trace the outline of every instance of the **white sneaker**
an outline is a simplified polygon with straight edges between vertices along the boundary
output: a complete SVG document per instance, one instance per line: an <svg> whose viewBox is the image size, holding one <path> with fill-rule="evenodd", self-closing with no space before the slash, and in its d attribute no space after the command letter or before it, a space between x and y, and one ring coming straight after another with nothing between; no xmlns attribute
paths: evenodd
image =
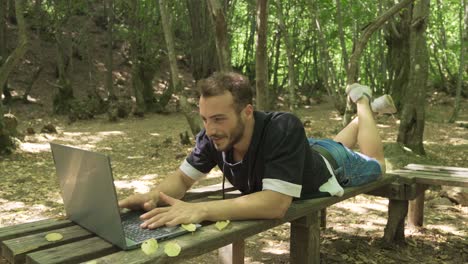
<svg viewBox="0 0 468 264"><path fill-rule="evenodd" d="M371 102L371 108L373 112L380 114L393 114L397 112L397 110L394 104L393 100L391 96L387 94L384 95L379 97L375 99Z"/></svg>
<svg viewBox="0 0 468 264"><path fill-rule="evenodd" d="M346 88L346 92L350 99L355 103L364 96L367 96L369 100L370 101L371 101L372 93L372 91L368 86L362 85L358 83L354 83L352 84L347 86Z"/></svg>

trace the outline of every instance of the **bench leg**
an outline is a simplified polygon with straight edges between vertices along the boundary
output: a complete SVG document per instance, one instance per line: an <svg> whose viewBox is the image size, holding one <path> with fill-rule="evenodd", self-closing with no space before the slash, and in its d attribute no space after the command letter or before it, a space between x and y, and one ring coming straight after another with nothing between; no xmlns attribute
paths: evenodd
<svg viewBox="0 0 468 264"><path fill-rule="evenodd" d="M290 263L295 264L320 264L320 225L319 212L314 212L308 216L303 217L298 219L291 222L290 251Z"/></svg>
<svg viewBox="0 0 468 264"><path fill-rule="evenodd" d="M408 223L410 226L417 227L422 227L423 225L424 211L424 203L425 195L424 191L414 199L409 202L408 219Z"/></svg>
<svg viewBox="0 0 468 264"><path fill-rule="evenodd" d="M404 236L405 218L407 214L408 210L408 200L394 200L390 199L388 207L388 221L386 226L384 230L384 235L383 240L388 243L398 242L404 242L405 238Z"/></svg>
<svg viewBox="0 0 468 264"><path fill-rule="evenodd" d="M218 249L218 260L220 264L243 264L244 262L244 254L245 242L244 240L240 240L224 247Z"/></svg>
<svg viewBox="0 0 468 264"><path fill-rule="evenodd" d="M325 229L327 224L327 208L323 208L320 212L320 227Z"/></svg>

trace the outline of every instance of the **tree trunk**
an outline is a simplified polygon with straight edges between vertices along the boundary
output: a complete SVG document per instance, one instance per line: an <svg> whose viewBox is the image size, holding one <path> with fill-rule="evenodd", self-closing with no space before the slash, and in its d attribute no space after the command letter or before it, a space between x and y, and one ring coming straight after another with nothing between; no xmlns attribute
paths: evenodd
<svg viewBox="0 0 468 264"><path fill-rule="evenodd" d="M428 59L425 32L428 24L429 8L429 0L421 0L416 2L413 8L411 25L410 30L410 63L409 82L407 87L412 87L406 90L400 126L397 141L403 144L418 154L425 155L423 143L423 139L425 115L425 106L426 90L428 75Z"/></svg>
<svg viewBox="0 0 468 264"><path fill-rule="evenodd" d="M152 82L154 78L156 70L154 66L154 54L145 48L145 44L147 40L142 38L142 31L146 31L149 25L143 21L142 14L143 2L136 0L131 0L129 8L129 26L131 30L130 49L132 64L132 87L134 91L134 95L136 100L136 105L133 114L137 116L143 116L146 111L162 112L170 98L169 94L165 92L157 103L153 90Z"/></svg>
<svg viewBox="0 0 468 264"><path fill-rule="evenodd" d="M256 74L256 99L257 109L262 110L268 110L270 107L269 103L268 80L268 69L267 46L267 39L268 9L268 0L257 0L256 15L257 26L256 55L256 64L255 68Z"/></svg>
<svg viewBox="0 0 468 264"><path fill-rule="evenodd" d="M250 21L249 19L250 26L249 30L246 30L246 43L245 41L243 64L245 67L244 72L247 76L251 80L255 78L255 68L253 55L254 53L254 47L255 43L254 43L256 31L256 15L255 17L256 10L256 6L249 1L248 2L249 11L250 17Z"/></svg>
<svg viewBox="0 0 468 264"><path fill-rule="evenodd" d="M358 81L359 74L358 70L360 58L368 41L374 32L377 30L387 21L394 15L404 8L416 0L403 0L392 7L384 13L377 18L365 28L360 37L354 44L354 49L352 54L350 60L347 70L347 84L351 84ZM348 103L345 114L343 120L343 125L346 126L351 120L350 106L348 100Z"/></svg>
<svg viewBox="0 0 468 264"><path fill-rule="evenodd" d="M276 1L277 13L279 24L286 48L287 59L288 63L288 86L289 98L288 102L290 111L294 111L297 106L297 95L296 97L297 89L295 67L294 49L293 47L292 40L286 27L283 13L284 11L282 7L281 1Z"/></svg>
<svg viewBox="0 0 468 264"><path fill-rule="evenodd" d="M191 29L191 37L192 39L190 47L191 52L190 53L192 74L195 80L199 80L208 77L216 70L217 58L212 51L216 49L216 45L211 28L211 17L209 16L209 12L206 0L187 0L186 2L188 10Z"/></svg>
<svg viewBox="0 0 468 264"><path fill-rule="evenodd" d="M105 60L106 65L105 86L109 94L109 101L116 101L116 96L113 84L113 38L114 16L114 0L106 0L105 5L107 20L107 39L106 62Z"/></svg>
<svg viewBox="0 0 468 264"><path fill-rule="evenodd" d="M461 45L460 50L460 61L458 75L456 90L456 95L454 109L451 117L449 121L451 123L455 122L458 116L460 108L461 92L463 84L463 79L464 71L468 71L468 69L465 69L466 64L465 57L467 52L468 46L467 44L468 40L468 5L466 4L466 0L461 0L461 7L459 23L460 36L460 40Z"/></svg>
<svg viewBox="0 0 468 264"><path fill-rule="evenodd" d="M213 19L217 53L219 70L222 71L232 71L232 68L230 58L229 43L228 38L227 25L223 8L218 0L207 0L209 9Z"/></svg>
<svg viewBox="0 0 468 264"><path fill-rule="evenodd" d="M336 16L338 27L338 31L340 43L345 70L348 66L348 57L343 28L342 16L341 7L341 0L336 0Z"/></svg>
<svg viewBox="0 0 468 264"><path fill-rule="evenodd" d="M15 0L16 9L16 17L18 24L18 45L16 48L5 61L2 65L0 69L0 87L4 86L7 80L9 75L14 68L27 51L27 46L28 42L26 32L26 27L23 15L24 5L24 0ZM12 132L7 130L5 126L4 120L4 116L3 105L0 97L0 153L10 153L14 146L11 136Z"/></svg>
<svg viewBox="0 0 468 264"><path fill-rule="evenodd" d="M9 0L8 5L8 20L13 24L17 24L16 12L15 5L16 5L15 0ZM4 0L2 1L6 1L8 0Z"/></svg>
<svg viewBox="0 0 468 264"><path fill-rule="evenodd" d="M186 97L183 93L182 87L182 83L179 77L179 72L176 57L174 40L169 10L167 7L167 3L166 0L159 0L160 12L166 45L168 52L168 57L170 65L172 83L171 84L172 88L169 88L170 90L179 94L182 111L187 120L192 132L193 136L196 136L200 130L200 127L196 120L196 117L192 113L192 111Z"/></svg>
<svg viewBox="0 0 468 264"><path fill-rule="evenodd" d="M6 26L7 2L5 1L0 1L0 65L3 65L5 61L8 54L7 53L6 30ZM5 94L5 101L7 102L12 97L9 98L8 89L8 82L6 81L4 85L0 90L0 101L1 99L1 94Z"/></svg>
<svg viewBox="0 0 468 264"><path fill-rule="evenodd" d="M278 73L280 59L281 41L280 34L281 33L277 32L274 37L273 46L274 46L273 53L273 57L272 55L273 60L272 65L273 63L272 74L272 87L268 90L270 91L269 96L269 101L268 105L272 107L273 108L275 108L278 95L279 86Z"/></svg>
<svg viewBox="0 0 468 264"><path fill-rule="evenodd" d="M396 19L392 19L385 28L385 38L388 50L387 63L389 66L389 76L387 86L389 89L397 109L402 109L402 105L403 93L408 82L409 72L409 27L411 20L411 12L408 8L401 11L399 16L400 20L397 23Z"/></svg>
<svg viewBox="0 0 468 264"><path fill-rule="evenodd" d="M312 19L312 23L314 23L314 28L316 31L316 35L318 39L319 50L320 58L320 62L317 67L319 68L319 73L317 73L317 78L321 74L320 82L325 88L328 94L332 99L335 107L340 113L344 113L344 98L336 92L336 87L337 83L333 65L329 54L329 50L327 42L321 27L321 25L318 14L319 10L316 2L309 1L308 7L311 14Z"/></svg>
<svg viewBox="0 0 468 264"><path fill-rule="evenodd" d="M63 36L59 26L57 26L57 30L55 35L56 45L57 65L58 79L57 92L54 97L53 102L53 107L54 113L61 114L66 114L70 112L71 106L71 100L74 98L72 84L68 74L69 70L68 70L70 63L71 58L68 55L70 54L66 51L70 48L70 40L67 39L67 37Z"/></svg>

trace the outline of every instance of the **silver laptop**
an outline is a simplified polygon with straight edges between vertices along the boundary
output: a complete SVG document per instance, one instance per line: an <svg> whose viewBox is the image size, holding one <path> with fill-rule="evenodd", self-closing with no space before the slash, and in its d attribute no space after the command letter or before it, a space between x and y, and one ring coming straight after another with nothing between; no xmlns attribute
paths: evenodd
<svg viewBox="0 0 468 264"><path fill-rule="evenodd" d="M60 185L61 193L68 218L79 225L111 243L125 250L137 247L144 241L150 238L161 240L177 236L189 232L179 226L175 227L162 227L151 230L139 228L142 222L138 217L144 212L132 211L121 215L116 194L109 157L105 155L59 144L50 143L51 148Z"/></svg>

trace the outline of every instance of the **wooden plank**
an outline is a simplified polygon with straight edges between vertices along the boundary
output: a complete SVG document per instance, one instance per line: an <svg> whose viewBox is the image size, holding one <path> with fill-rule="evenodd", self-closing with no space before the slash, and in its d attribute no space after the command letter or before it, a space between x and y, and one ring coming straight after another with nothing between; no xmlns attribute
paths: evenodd
<svg viewBox="0 0 468 264"><path fill-rule="evenodd" d="M73 223L69 220L49 219L45 219L47 220L42 220L34 222L21 224L0 228L0 241L8 240L14 238L18 237L55 229L73 225Z"/></svg>
<svg viewBox="0 0 468 264"><path fill-rule="evenodd" d="M316 211L307 216L298 219L291 222L290 251L290 263L295 264L320 264L320 230L319 211Z"/></svg>
<svg viewBox="0 0 468 264"><path fill-rule="evenodd" d="M330 197L318 198L293 202L283 219L266 220L232 221L228 228L221 231L217 230L213 224L203 227L192 234L184 235L169 241L175 241L182 247L182 252L179 256L170 258L162 251L167 241L160 243L160 250L152 256L147 256L140 250L134 250L126 252L118 252L111 255L96 259L96 263L155 263L171 263L176 261L193 257L212 251L236 241L249 237L284 223L289 222L304 216L309 215L331 205L362 193L365 193L388 184L395 180L395 177L383 177L377 181L366 185L357 187L345 188L345 194L341 197Z"/></svg>
<svg viewBox="0 0 468 264"><path fill-rule="evenodd" d="M435 185L453 186L460 187L468 187L468 178L457 178L453 177L449 178L441 177L433 178L429 178L417 177L416 179L415 177L415 182L420 184Z"/></svg>
<svg viewBox="0 0 468 264"><path fill-rule="evenodd" d="M399 170L393 172L399 175L403 174L406 175L412 175L422 177L445 177L449 178L453 177L464 178L468 178L468 174L467 173L455 172L446 172L426 171L418 171L403 169Z"/></svg>
<svg viewBox="0 0 468 264"><path fill-rule="evenodd" d="M69 243L86 238L92 237L93 234L79 226L75 225L76 226L67 227L50 231L35 234L21 237L9 240L3 241L2 245L2 249L3 255L10 263L24 263L26 254L37 251L58 246ZM56 241L47 241L45 238L46 234L51 233L59 233L63 235L63 239Z"/></svg>
<svg viewBox="0 0 468 264"><path fill-rule="evenodd" d="M97 237L91 238L72 243L67 244L52 248L27 254L26 257L26 263L31 264L53 264L64 263L68 264L79 263L110 254L119 250L111 244ZM118 263L127 263L125 262L115 262Z"/></svg>
<svg viewBox="0 0 468 264"><path fill-rule="evenodd" d="M416 164L409 164L404 168L411 170L417 170L436 171L446 171L463 172L468 173L468 168L463 167L459 167L439 166L432 165Z"/></svg>
<svg viewBox="0 0 468 264"><path fill-rule="evenodd" d="M416 183L432 185L442 185L451 186L464 187L468 187L468 176L462 176L442 175L434 173L408 171L404 170L400 170L395 172L402 178L407 178L411 179Z"/></svg>

